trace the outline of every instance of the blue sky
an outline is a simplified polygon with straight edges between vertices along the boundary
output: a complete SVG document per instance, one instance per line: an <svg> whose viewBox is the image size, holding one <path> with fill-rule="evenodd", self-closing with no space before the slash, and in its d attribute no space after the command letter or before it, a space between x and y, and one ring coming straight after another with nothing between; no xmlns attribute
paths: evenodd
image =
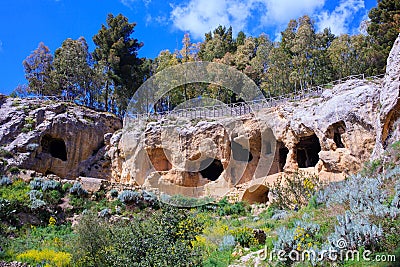
<svg viewBox="0 0 400 267"><path fill-rule="evenodd" d="M188 0L184 1L180 0L161 1L157 0L0 0L0 93L9 94L17 85L26 83L22 62L38 45L42 41L54 52L66 38L78 39L81 35L89 42L90 52L94 49L92 38L105 22L108 13L116 14L121 13L127 17L129 21L137 23L133 37L145 43L138 53L140 57L156 57L161 50L168 49L172 51L180 48L183 34L189 32L193 41L201 41L205 32L210 31L220 25L233 26L234 34L241 30L250 35L258 35L263 32L267 34L273 39L279 39L279 32L283 30L291 18L297 18L305 14L311 15L318 30L329 26L334 34L348 33L358 33L360 22L366 19L368 11L376 5L376 0Z"/></svg>

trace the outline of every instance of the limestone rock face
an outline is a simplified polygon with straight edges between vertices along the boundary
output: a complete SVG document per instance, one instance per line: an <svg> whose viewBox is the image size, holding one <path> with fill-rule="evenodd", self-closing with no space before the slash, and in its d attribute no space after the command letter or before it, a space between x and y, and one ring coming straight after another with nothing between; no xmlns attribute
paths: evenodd
<svg viewBox="0 0 400 267"><path fill-rule="evenodd" d="M396 141L400 140L400 34L399 34L388 57L387 62L386 72L380 96L380 108L376 122L377 126L376 145L374 150L373 157L378 157L388 145Z"/></svg>
<svg viewBox="0 0 400 267"><path fill-rule="evenodd" d="M5 151L9 151L11 155L6 159L9 166L15 166L36 171L45 174L55 174L62 178L72 179L81 176L91 176L101 178L110 178L110 159L105 157L106 145L105 135L109 140L111 134L122 127L121 120L108 113L98 112L71 104L47 101L0 97L0 144Z"/></svg>
<svg viewBox="0 0 400 267"><path fill-rule="evenodd" d="M228 117L215 119L193 120L182 118L164 119L147 123L140 121L132 122L120 132L111 138L111 148L108 153L112 160L112 181L145 186L151 188L157 188L167 193L182 193L189 192L196 197L210 191L221 195L232 189L256 180L261 180L279 173L290 173L300 168L310 172L319 174L323 180L338 180L361 169L363 161L368 160L375 145L375 120L379 105L380 81L351 80L327 90L321 97L310 98L294 102L290 102L239 117Z"/></svg>

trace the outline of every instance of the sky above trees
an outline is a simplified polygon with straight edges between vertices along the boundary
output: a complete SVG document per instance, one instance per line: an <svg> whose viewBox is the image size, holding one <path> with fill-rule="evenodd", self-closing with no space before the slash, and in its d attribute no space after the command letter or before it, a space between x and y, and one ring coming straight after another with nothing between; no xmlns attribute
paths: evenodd
<svg viewBox="0 0 400 267"><path fill-rule="evenodd" d="M68 38L77 39L82 36L86 38L91 52L94 48L92 38L105 22L108 13L118 14L122 13L132 22L138 23L132 36L145 44L139 51L139 57L155 58L161 50L168 49L172 51L181 47L181 41L185 32L190 33L192 41L202 41L205 33L214 29L219 25L232 26L234 35L239 31L243 31L249 35L258 35L263 32L269 35L272 40L279 40L281 31L285 29L290 19L296 19L305 14L309 15L314 20L317 31L329 26L334 34L348 33L353 34L359 32L361 21L367 19L368 11L377 4L375 0L237 0L221 0L217 1L201 0L179 1L175 0L167 1L145 0L43 0L39 1L27 0L2 0L0 4L0 8L3 12L0 18L1 25L0 34L0 93L9 94L17 85L26 83L22 61L36 48L40 42L44 42L53 53Z"/></svg>

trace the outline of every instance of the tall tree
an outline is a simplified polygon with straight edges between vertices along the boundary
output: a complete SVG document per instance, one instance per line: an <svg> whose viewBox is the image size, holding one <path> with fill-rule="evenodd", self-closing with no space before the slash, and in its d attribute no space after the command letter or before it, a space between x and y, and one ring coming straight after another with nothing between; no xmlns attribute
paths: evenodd
<svg viewBox="0 0 400 267"><path fill-rule="evenodd" d="M105 77L104 93L104 106L106 110L110 110L110 106L113 111L123 114L131 97L143 81L143 77L141 77L140 65L142 61L137 56L137 52L144 45L136 39L130 38L137 23L129 23L127 18L121 14L114 17L112 14L109 14L106 21L107 25L103 25L97 34L92 38L96 46L93 56L97 64L102 70Z"/></svg>
<svg viewBox="0 0 400 267"><path fill-rule="evenodd" d="M87 106L92 106L94 97L92 88L94 84L93 80L94 76L93 70L91 68L91 59L86 40L82 36L79 39L75 40L68 38L62 44L62 46L55 51L54 62L54 77L59 87L63 89L68 97L75 99L80 98Z"/></svg>
<svg viewBox="0 0 400 267"><path fill-rule="evenodd" d="M383 59L381 63L380 63L383 70L385 67L385 60L389 54L395 40L400 32L400 0L378 0L378 4L377 7L371 9L369 13L370 22L367 31L375 40L377 44L377 48L382 54Z"/></svg>
<svg viewBox="0 0 400 267"><path fill-rule="evenodd" d="M58 89L57 91L53 86L51 78L51 73L53 66L53 57L51 53L49 47L45 46L43 42L40 42L37 49L34 50L23 62L25 72L25 76L29 84L30 90L35 93L41 95L56 95L60 93Z"/></svg>

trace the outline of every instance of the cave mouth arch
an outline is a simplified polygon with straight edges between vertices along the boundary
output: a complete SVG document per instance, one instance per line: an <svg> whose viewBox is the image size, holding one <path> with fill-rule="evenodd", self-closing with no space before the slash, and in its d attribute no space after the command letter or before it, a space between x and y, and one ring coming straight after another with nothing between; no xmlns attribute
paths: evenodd
<svg viewBox="0 0 400 267"><path fill-rule="evenodd" d="M41 140L42 152L47 153L49 153L52 157L57 158L63 161L67 161L67 154L66 145L63 139L59 138L55 138L48 134L45 134Z"/></svg>
<svg viewBox="0 0 400 267"><path fill-rule="evenodd" d="M249 162L253 160L253 156L251 152L238 143L234 141L232 141L231 144L232 155L234 160L239 161L245 162Z"/></svg>
<svg viewBox="0 0 400 267"><path fill-rule="evenodd" d="M249 204L260 203L267 203L269 199L268 200L268 195L269 189L267 186L263 185L255 185L245 190L241 200L244 201L248 202Z"/></svg>
<svg viewBox="0 0 400 267"><path fill-rule="evenodd" d="M321 148L318 137L314 134L313 135L305 137L301 137L299 142L296 146L296 151L298 167L300 168L304 168L313 167L316 165L319 160L319 156L318 154L321 150Z"/></svg>
<svg viewBox="0 0 400 267"><path fill-rule="evenodd" d="M337 148L345 148L345 146L342 139L342 133L343 135L346 131L346 126L344 122L342 121L340 121L333 124L328 128L328 132L330 133L330 138L332 138L335 143ZM333 137L332 135L333 132Z"/></svg>
<svg viewBox="0 0 400 267"><path fill-rule="evenodd" d="M224 170L222 163L220 160L211 158L207 158L200 162L200 173L202 177L212 181L216 181Z"/></svg>

